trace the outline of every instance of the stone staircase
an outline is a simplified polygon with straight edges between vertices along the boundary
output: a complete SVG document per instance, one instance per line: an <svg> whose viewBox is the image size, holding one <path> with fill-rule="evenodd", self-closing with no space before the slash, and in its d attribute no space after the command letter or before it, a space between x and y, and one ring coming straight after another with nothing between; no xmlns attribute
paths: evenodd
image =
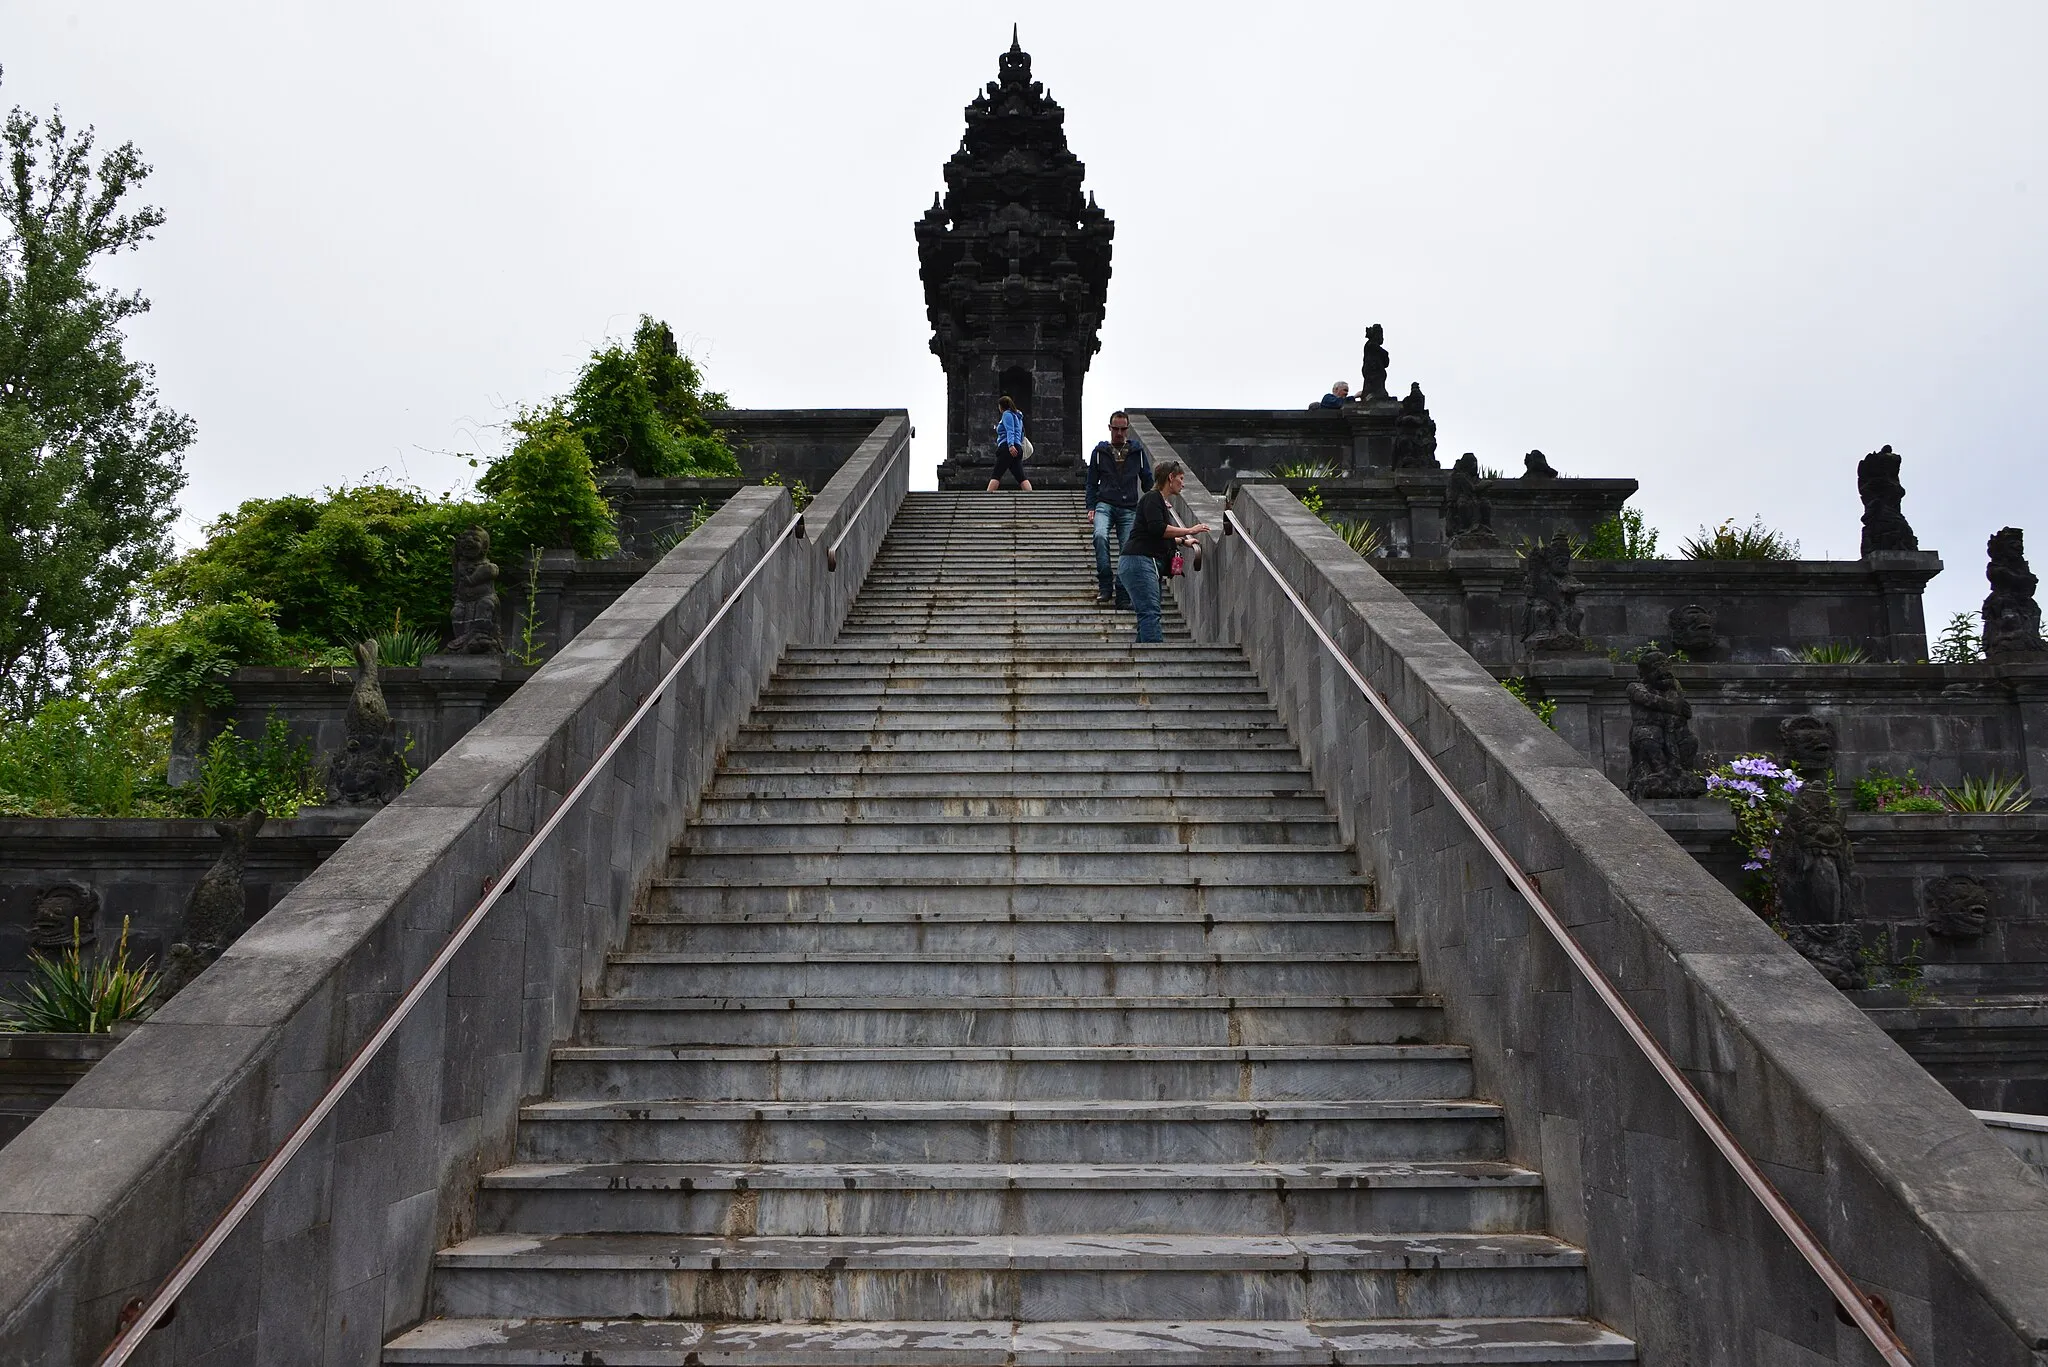
<svg viewBox="0 0 2048 1367"><path fill-rule="evenodd" d="M1170 607L1165 644L1134 647L1132 617L1093 605L1092 561L1076 495L910 494L837 644L790 651L584 1013L577 1042L556 1050L548 1095L524 1110L517 1163L483 1179L473 1235L437 1255L430 1320L387 1347L392 1363L1159 1364L1634 1362L1632 1344L1586 1319L1583 1254L1545 1233L1541 1179L1504 1159L1501 1113L1473 1095L1467 1050L1443 1040L1442 1016L1240 651L1192 643Z"/></svg>

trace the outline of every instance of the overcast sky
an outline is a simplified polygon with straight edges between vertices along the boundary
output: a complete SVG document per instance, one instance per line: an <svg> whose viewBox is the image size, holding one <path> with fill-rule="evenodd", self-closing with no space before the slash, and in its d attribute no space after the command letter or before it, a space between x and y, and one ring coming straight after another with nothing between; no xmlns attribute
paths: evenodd
<svg viewBox="0 0 2048 1367"><path fill-rule="evenodd" d="M1857 552L1856 459L1886 442L1905 454L1906 514L1951 567L1931 588L1930 621L1981 601L1984 537L2005 523L2033 527L2036 565L2048 560L2043 374L2048 352L2048 5L2016 4L1203 5L346 5L81 4L0 2L0 104L49 109L143 149L167 226L117 273L154 299L133 350L157 366L165 400L198 420L183 536L239 500L389 474L438 491L471 477L466 457L497 451L507 410L564 389L592 347L650 312L667 319L739 406L908 406L922 484L942 454L944 380L928 350L912 229L1016 20L1117 236L1102 348L1087 383L1091 429L1116 405L1298 407L1356 368L1364 326L1385 324L1394 385L1424 384L1446 460L1465 449L1504 469L1538 445L1566 475L1630 476L1668 547L1704 522L1760 514L1816 557Z"/></svg>

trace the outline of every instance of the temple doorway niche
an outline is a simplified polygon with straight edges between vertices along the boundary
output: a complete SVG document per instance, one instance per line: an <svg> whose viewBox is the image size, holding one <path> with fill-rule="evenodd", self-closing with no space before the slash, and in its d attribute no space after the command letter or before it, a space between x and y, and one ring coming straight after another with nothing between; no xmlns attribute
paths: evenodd
<svg viewBox="0 0 2048 1367"><path fill-rule="evenodd" d="M998 394L1009 396L1018 411L1025 421L1028 434L1032 410L1032 401L1034 385L1032 371L1019 367L1012 367L1000 373Z"/></svg>

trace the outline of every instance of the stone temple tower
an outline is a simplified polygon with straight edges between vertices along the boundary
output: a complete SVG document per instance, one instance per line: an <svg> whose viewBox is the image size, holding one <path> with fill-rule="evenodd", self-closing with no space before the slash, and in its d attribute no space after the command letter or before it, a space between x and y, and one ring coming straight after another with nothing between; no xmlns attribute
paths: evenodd
<svg viewBox="0 0 2048 1367"><path fill-rule="evenodd" d="M939 469L940 488L981 488L988 476L999 396L1009 394L1023 412L1035 451L1026 471L1036 488L1081 487L1081 419L1082 382L1099 342L1110 264L1113 223L1082 191L1083 165L1066 146L1063 110L1031 76L1031 56L1022 50L1013 31L1013 45L999 59L999 76L967 106L963 143L943 168L947 189L915 225L933 352L946 369L948 396L945 458Z"/></svg>

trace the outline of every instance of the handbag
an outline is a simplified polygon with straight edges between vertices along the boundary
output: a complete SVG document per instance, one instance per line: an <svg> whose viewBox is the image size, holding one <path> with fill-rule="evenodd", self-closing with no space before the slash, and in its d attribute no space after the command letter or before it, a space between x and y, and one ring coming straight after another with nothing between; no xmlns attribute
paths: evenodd
<svg viewBox="0 0 2048 1367"><path fill-rule="evenodd" d="M1033 443L1026 437L1021 439L1019 447L1021 460L1029 460L1033 454Z"/></svg>
<svg viewBox="0 0 2048 1367"><path fill-rule="evenodd" d="M1183 553L1180 549L1176 549L1171 558L1169 570L1169 577L1178 577L1184 575L1184 564Z"/></svg>

